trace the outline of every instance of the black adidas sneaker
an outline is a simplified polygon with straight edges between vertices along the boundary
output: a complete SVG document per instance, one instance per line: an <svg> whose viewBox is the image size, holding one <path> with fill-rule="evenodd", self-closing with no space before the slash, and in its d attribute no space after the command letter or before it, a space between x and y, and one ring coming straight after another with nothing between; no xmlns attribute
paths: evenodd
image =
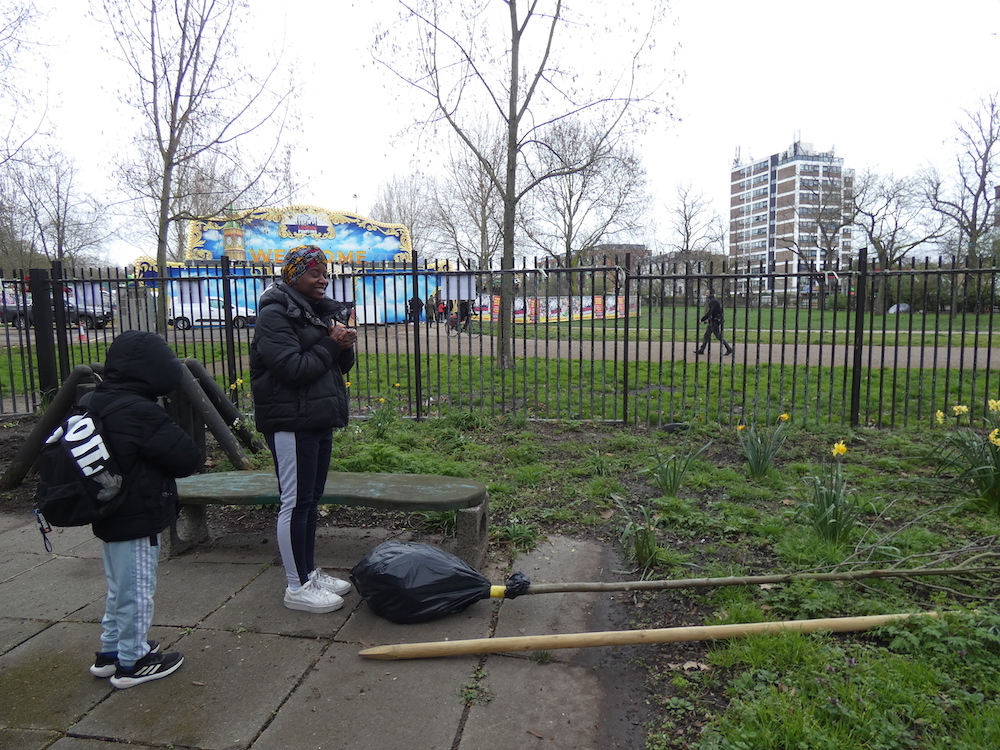
<svg viewBox="0 0 1000 750"><path fill-rule="evenodd" d="M110 678L111 685L118 689L125 689L170 675L180 667L184 658L182 654L175 652L165 654L151 653L137 661L131 669L125 669L119 665L114 676Z"/></svg>

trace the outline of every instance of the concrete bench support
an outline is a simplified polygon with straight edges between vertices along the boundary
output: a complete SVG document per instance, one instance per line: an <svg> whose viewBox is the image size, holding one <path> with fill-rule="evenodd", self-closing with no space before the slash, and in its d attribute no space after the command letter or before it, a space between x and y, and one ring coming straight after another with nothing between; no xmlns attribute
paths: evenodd
<svg viewBox="0 0 1000 750"><path fill-rule="evenodd" d="M485 564L488 541L488 495L485 485L471 480L433 475L330 472L320 504L365 506L379 509L405 511L455 510L457 523L457 555L478 570ZM277 479L272 472L230 471L195 475L177 480L182 516L161 538L163 553L169 557L209 538L205 506L210 505L263 505L280 503Z"/></svg>

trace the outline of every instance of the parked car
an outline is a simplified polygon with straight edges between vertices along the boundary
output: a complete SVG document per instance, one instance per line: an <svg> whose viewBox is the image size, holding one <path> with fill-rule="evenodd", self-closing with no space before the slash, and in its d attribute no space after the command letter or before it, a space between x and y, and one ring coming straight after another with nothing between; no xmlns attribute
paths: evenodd
<svg viewBox="0 0 1000 750"><path fill-rule="evenodd" d="M112 322L114 317L113 311L87 305L78 307L71 302L66 302L67 323L68 327L77 327L82 324L87 329L103 328ZM5 294L0 311L0 322L10 324L19 329L24 329L34 325L34 318L30 304L25 307L19 298L10 298Z"/></svg>
<svg viewBox="0 0 1000 750"><path fill-rule="evenodd" d="M172 301L168 318L168 324L172 325L177 329L186 330L195 325L220 325L225 323L225 307L222 299L217 297L207 297L202 300L193 302L182 302ZM231 309L232 321L234 328L241 329L256 322L256 313L246 308L233 305Z"/></svg>

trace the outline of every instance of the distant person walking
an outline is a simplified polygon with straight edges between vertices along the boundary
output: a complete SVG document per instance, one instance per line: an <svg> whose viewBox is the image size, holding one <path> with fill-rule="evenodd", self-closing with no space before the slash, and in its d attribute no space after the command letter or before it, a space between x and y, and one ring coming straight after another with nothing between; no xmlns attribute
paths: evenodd
<svg viewBox="0 0 1000 750"><path fill-rule="evenodd" d="M710 287L705 294L707 309L700 321L707 324L702 343L700 348L696 349L696 354L700 355L706 352L710 344L710 340L713 335L726 347L725 355L733 355L733 347L727 343L723 336L723 330L724 316L721 304Z"/></svg>

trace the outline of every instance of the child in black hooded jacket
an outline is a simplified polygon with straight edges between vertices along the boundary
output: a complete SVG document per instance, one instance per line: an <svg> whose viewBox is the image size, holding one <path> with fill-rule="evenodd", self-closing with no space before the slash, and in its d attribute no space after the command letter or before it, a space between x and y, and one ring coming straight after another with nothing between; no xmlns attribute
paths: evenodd
<svg viewBox="0 0 1000 750"><path fill-rule="evenodd" d="M127 331L118 336L108 349L103 382L88 396L88 404L102 419L104 437L122 472L124 501L114 514L92 525L94 534L103 541L102 552L108 587L100 650L90 671L97 677L111 677L112 686L121 689L164 677L179 669L184 657L179 653L161 653L158 642L146 640L152 621L159 552L159 534L177 518L179 508L175 478L195 473L204 460L200 449L193 439L171 420L156 398L172 392L180 385L183 366L162 338L151 332Z"/></svg>

